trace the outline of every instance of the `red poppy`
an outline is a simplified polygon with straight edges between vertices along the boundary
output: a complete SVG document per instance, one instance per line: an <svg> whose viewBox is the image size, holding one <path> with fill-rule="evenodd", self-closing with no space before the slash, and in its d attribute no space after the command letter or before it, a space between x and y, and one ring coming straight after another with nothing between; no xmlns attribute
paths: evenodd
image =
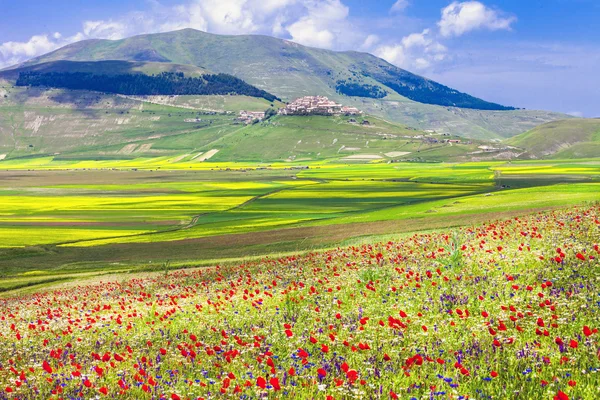
<svg viewBox="0 0 600 400"><path fill-rule="evenodd" d="M564 392L560 391L554 396L554 400L569 400L569 398Z"/></svg>
<svg viewBox="0 0 600 400"><path fill-rule="evenodd" d="M266 387L266 380L262 377L258 377L256 383L261 389L265 389Z"/></svg>
<svg viewBox="0 0 600 400"><path fill-rule="evenodd" d="M53 371L52 367L49 364L45 359L42 364L42 368L45 369L43 370L49 374L51 374Z"/></svg>
<svg viewBox="0 0 600 400"><path fill-rule="evenodd" d="M281 387L279 381L277 377L273 377L271 378L270 378L269 382L273 387L275 391L281 390Z"/></svg>

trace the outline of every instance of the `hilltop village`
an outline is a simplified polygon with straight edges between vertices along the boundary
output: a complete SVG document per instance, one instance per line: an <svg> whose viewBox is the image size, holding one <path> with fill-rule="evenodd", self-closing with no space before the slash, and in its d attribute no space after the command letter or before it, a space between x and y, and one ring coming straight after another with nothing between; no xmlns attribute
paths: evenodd
<svg viewBox="0 0 600 400"><path fill-rule="evenodd" d="M324 96L306 96L297 99L277 111L277 115L300 115L304 116L313 115L345 115L347 116L358 115L362 113L360 110L354 107L349 107L335 102ZM267 114L266 112L247 111L243 110L239 114L238 120L247 124L250 124L256 121L261 121L265 119Z"/></svg>

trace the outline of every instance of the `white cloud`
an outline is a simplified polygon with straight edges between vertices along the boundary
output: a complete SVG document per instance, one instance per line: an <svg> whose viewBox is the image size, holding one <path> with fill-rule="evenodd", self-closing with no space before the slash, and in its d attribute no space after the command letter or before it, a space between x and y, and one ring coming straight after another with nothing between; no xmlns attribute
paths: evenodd
<svg viewBox="0 0 600 400"><path fill-rule="evenodd" d="M393 64L398 66L402 66L406 63L407 58L404 51L404 47L401 45L386 45L378 47L375 51L375 55L376 55Z"/></svg>
<svg viewBox="0 0 600 400"><path fill-rule="evenodd" d="M347 20L349 13L349 8L343 4L340 0L307 0L302 3L306 14L296 21L284 27L290 35L292 40L304 45L325 48L335 48L338 41L343 40L352 36L352 30Z"/></svg>
<svg viewBox="0 0 600 400"><path fill-rule="evenodd" d="M0 44L0 68L16 64L26 59L34 57L38 55L52 51L69 42L69 40L62 40L60 34L56 33L51 36L47 35L35 35L25 42L15 42L13 41Z"/></svg>
<svg viewBox="0 0 600 400"><path fill-rule="evenodd" d="M510 30L512 23L516 22L516 17L511 16L507 17L502 17L498 12L487 7L483 4L477 1L467 1L461 2L455 1L443 9L441 19L438 23L441 35L445 37L456 36L460 36L468 32L479 29L500 30Z"/></svg>
<svg viewBox="0 0 600 400"><path fill-rule="evenodd" d="M448 49L433 37L429 29L425 29L420 33L414 33L404 37L399 44L381 46L375 49L374 54L399 67L411 70L424 70L429 68L434 64L442 61L446 59Z"/></svg>
<svg viewBox="0 0 600 400"><path fill-rule="evenodd" d="M393 5L390 10L390 12L395 13L403 12L410 4L410 0L397 0Z"/></svg>
<svg viewBox="0 0 600 400"><path fill-rule="evenodd" d="M176 6L170 9L166 9L161 15L167 15L167 18L164 19L157 23L160 27L156 30L160 32L165 32L187 28L191 28L205 31L208 30L208 24L204 16L203 8L198 4L190 4L188 5L182 5Z"/></svg>
<svg viewBox="0 0 600 400"><path fill-rule="evenodd" d="M83 24L83 34L87 37L99 38L115 40L121 39L125 37L127 33L127 28L125 24L120 22L116 22L111 20L107 21L101 20L95 21L85 21Z"/></svg>
<svg viewBox="0 0 600 400"><path fill-rule="evenodd" d="M369 51L370 50L380 41L379 35L371 34L367 36L367 37L364 41L360 47L361 50Z"/></svg>
<svg viewBox="0 0 600 400"><path fill-rule="evenodd" d="M428 37L430 31L427 29L420 33L414 33L407 36L402 39L402 43L405 48L418 47L416 46L425 47L429 45L434 41Z"/></svg>
<svg viewBox="0 0 600 400"><path fill-rule="evenodd" d="M415 65L417 69L421 70L429 68L431 66L431 62L424 58L420 57L415 60L414 65Z"/></svg>
<svg viewBox="0 0 600 400"><path fill-rule="evenodd" d="M327 48L331 48L335 37L333 33L327 29L321 28L316 20L306 17L286 27L288 32L291 34L293 41L309 46L313 46Z"/></svg>
<svg viewBox="0 0 600 400"><path fill-rule="evenodd" d="M259 28L254 20L254 13L247 0L205 0L193 4L193 6L201 6L201 12L209 25L214 32L230 34L233 33L250 33L255 31Z"/></svg>

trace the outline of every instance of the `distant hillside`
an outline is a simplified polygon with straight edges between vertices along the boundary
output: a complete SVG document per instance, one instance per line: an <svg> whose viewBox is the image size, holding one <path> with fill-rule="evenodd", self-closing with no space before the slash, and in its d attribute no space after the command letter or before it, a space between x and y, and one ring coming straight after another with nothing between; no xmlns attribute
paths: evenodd
<svg viewBox="0 0 600 400"><path fill-rule="evenodd" d="M576 158L597 157L600 153L600 119L570 119L546 123L531 130L508 140L507 144L525 149L532 155L536 157L571 158Z"/></svg>
<svg viewBox="0 0 600 400"><path fill-rule="evenodd" d="M337 52L307 47L288 41L270 37L253 35L227 36L210 34L190 29L171 32L137 36L121 40L89 40L75 43L24 63L21 67L31 68L37 65L50 62L79 61L88 63L93 61L112 62L116 60L135 63L158 65L174 64L232 75L287 101L306 95L325 95L336 101L357 107L369 113L419 129L427 129L474 138L505 138L519 134L545 122L567 118L564 114L541 111L516 110L473 97L404 70L370 54L357 52ZM88 64L88 68L106 71L107 64Z"/></svg>
<svg viewBox="0 0 600 400"><path fill-rule="evenodd" d="M265 122L247 126L236 120L240 109L262 111L284 104L250 96L136 96L114 95L97 92L29 87L4 86L0 84L0 165L14 159L31 160L30 168L34 168L42 156L58 160L97 160L151 158L162 157L173 162L189 159L199 163L206 158L216 161L295 161L299 162L329 159L342 159L353 162L404 160L433 161L466 161L485 156L493 160L502 154L481 153L477 147L484 143L477 141L465 141L459 144L443 143L449 136L433 135L426 139L422 132L369 115L355 116L312 116L308 117L276 116Z"/></svg>
<svg viewBox="0 0 600 400"><path fill-rule="evenodd" d="M16 80L21 73L32 72L42 73L42 74L55 72L62 73L73 73L77 72L104 75L141 74L152 75L156 75L165 72L180 72L189 77L196 77L212 72L203 68L191 65L184 65L172 63L158 62L141 62L117 60L99 61L90 62L82 61L76 61L61 60L38 64L34 64L12 69L0 71L0 77L5 79Z"/></svg>

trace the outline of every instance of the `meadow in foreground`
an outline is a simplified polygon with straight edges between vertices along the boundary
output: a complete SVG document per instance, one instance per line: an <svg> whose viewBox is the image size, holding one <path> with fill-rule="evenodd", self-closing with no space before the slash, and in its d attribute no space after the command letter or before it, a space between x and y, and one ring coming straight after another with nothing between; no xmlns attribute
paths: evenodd
<svg viewBox="0 0 600 400"><path fill-rule="evenodd" d="M223 398L372 398L433 399L452 398L595 399L600 397L600 262L600 206L561 210L463 228L457 231L415 235L400 241L350 247L240 265L173 272L48 292L0 301L0 381L3 398L163 398L168 399Z"/></svg>

